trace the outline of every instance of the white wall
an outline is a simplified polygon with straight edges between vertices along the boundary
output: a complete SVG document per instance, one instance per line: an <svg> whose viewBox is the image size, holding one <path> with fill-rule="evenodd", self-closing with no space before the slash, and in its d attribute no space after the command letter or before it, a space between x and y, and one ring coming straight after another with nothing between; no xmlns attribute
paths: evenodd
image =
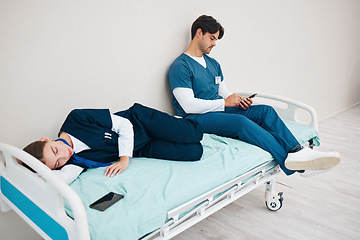
<svg viewBox="0 0 360 240"><path fill-rule="evenodd" d="M109 108L114 111L128 108L136 101L164 111L171 112L166 73L170 64L189 44L191 23L201 14L214 15L225 27L225 37L219 41L210 56L215 57L221 64L228 87L234 91L244 91L274 93L302 101L315 107L321 120L360 101L360 1L356 0L248 0L221 1L217 0L149 1L100 0L54 1L0 0L0 141L22 147L29 142L45 136L54 138L67 113L74 108ZM6 231L6 227L0 225L0 233ZM0 213L0 219L5 217Z"/></svg>

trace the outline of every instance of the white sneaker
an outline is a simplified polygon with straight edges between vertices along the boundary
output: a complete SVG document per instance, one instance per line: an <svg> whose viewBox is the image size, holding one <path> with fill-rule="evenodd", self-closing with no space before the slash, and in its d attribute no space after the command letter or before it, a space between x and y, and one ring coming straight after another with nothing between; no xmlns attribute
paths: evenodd
<svg viewBox="0 0 360 240"><path fill-rule="evenodd" d="M309 148L305 148L295 153L289 153L287 158L285 161L285 167L290 170L323 170L331 168L337 165L340 161L340 154L337 152L318 152L313 150Z"/></svg>

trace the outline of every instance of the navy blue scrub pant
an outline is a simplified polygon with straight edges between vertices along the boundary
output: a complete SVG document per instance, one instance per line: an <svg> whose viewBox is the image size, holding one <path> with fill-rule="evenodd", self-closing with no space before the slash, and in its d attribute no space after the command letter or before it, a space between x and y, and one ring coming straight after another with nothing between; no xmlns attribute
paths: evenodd
<svg viewBox="0 0 360 240"><path fill-rule="evenodd" d="M203 133L198 123L195 121L187 119L176 118L166 113L136 103L127 110L115 113L117 115L128 119L132 123L134 132L134 146L133 157L146 157L182 161L191 161L198 160L202 157L203 149L201 143Z"/></svg>
<svg viewBox="0 0 360 240"><path fill-rule="evenodd" d="M236 138L254 145L258 146L271 154L279 164L285 174L290 175L296 171L285 169L284 162L287 157L289 150L299 145L299 143L280 118L272 107L265 105L255 105L246 110L233 107L234 108L225 108L225 111L221 112L214 112L196 115L189 115L188 118L195 119L201 126L204 133L209 133L227 137Z"/></svg>

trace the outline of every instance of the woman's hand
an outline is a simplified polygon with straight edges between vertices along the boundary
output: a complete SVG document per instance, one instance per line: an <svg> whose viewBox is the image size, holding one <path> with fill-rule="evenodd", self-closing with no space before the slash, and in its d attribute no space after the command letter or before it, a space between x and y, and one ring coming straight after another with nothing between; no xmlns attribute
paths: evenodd
<svg viewBox="0 0 360 240"><path fill-rule="evenodd" d="M104 175L110 177L114 177L112 176L119 175L122 171L126 170L129 164L129 156L121 156L120 159L120 161L114 163L106 168L105 173Z"/></svg>

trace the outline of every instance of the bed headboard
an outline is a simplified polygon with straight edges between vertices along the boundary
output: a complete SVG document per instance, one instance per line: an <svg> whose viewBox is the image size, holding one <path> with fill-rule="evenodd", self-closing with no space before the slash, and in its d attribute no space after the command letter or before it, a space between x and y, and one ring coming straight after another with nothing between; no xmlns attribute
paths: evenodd
<svg viewBox="0 0 360 240"><path fill-rule="evenodd" d="M10 209L6 204L10 206L30 225L45 239L90 239L85 210L78 195L65 183L58 178L51 170L38 160L29 154L18 148L0 142L0 192L2 199L0 203L0 210L5 211ZM73 213L74 218L69 217L64 210L63 200L68 200ZM37 172L35 173L17 163L17 159L23 162Z"/></svg>

